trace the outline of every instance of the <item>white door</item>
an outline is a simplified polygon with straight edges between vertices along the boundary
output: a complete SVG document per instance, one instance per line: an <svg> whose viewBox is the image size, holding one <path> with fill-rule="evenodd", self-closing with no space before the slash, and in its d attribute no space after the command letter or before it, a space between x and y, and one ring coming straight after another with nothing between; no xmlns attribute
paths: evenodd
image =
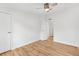
<svg viewBox="0 0 79 59"><path fill-rule="evenodd" d="M48 20L49 26L49 36L52 36L53 38L53 20L51 19Z"/></svg>
<svg viewBox="0 0 79 59"><path fill-rule="evenodd" d="M10 32L10 15L4 13L0 13L0 53L6 52L6 51L10 50L10 34L7 32Z"/></svg>

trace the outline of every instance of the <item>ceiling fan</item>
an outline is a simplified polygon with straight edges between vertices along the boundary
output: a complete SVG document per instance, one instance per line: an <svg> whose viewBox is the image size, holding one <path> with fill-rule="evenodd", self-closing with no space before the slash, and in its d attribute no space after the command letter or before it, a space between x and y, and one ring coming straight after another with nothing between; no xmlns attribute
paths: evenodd
<svg viewBox="0 0 79 59"><path fill-rule="evenodd" d="M43 8L36 8L39 9L43 9L45 12L49 12L55 8L56 5L57 7L57 3L44 3L43 6Z"/></svg>

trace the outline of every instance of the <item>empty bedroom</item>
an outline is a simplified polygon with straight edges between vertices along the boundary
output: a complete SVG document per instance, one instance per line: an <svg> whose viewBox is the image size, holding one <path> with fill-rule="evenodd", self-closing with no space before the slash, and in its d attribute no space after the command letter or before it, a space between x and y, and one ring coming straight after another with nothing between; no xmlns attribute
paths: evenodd
<svg viewBox="0 0 79 59"><path fill-rule="evenodd" d="M0 56L79 56L79 3L0 3Z"/></svg>

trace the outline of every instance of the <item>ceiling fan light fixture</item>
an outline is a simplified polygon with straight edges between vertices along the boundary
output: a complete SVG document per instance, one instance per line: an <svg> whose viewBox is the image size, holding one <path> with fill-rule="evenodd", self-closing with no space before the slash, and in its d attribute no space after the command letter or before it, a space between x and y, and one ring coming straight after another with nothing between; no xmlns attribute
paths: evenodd
<svg viewBox="0 0 79 59"><path fill-rule="evenodd" d="M47 12L51 9L48 8L46 8L45 11Z"/></svg>
<svg viewBox="0 0 79 59"><path fill-rule="evenodd" d="M56 7L57 3L44 3L43 6L43 8L36 8L38 9L42 9L46 12L49 12L55 9L55 5Z"/></svg>
<svg viewBox="0 0 79 59"><path fill-rule="evenodd" d="M49 3L45 3L44 5L44 9L47 13L50 9L49 8Z"/></svg>

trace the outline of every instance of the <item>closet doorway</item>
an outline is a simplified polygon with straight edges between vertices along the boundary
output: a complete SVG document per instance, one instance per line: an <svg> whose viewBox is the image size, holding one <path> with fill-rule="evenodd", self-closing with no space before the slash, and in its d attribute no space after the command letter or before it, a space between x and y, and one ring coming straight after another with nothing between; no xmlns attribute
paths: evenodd
<svg viewBox="0 0 79 59"><path fill-rule="evenodd" d="M53 25L53 21L50 17L48 20L49 26L49 36L51 37L55 36L53 34L54 31L52 30L54 30Z"/></svg>
<svg viewBox="0 0 79 59"><path fill-rule="evenodd" d="M11 15L5 12L1 11L0 12L0 54L4 52L9 51L11 48Z"/></svg>

